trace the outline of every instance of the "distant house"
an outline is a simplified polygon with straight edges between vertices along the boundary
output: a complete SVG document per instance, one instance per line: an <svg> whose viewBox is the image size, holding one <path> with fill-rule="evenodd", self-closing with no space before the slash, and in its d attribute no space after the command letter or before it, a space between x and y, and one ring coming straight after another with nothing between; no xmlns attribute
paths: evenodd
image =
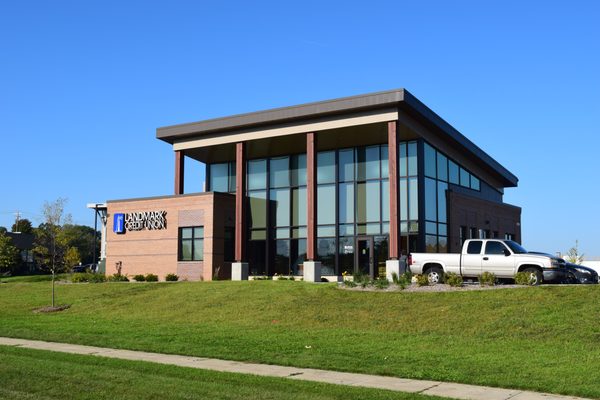
<svg viewBox="0 0 600 400"><path fill-rule="evenodd" d="M11 240L13 244L19 251L20 257L20 261L17 272L20 273L32 273L37 270L33 254L34 240L35 236L33 234L10 232L6 232L6 234Z"/></svg>

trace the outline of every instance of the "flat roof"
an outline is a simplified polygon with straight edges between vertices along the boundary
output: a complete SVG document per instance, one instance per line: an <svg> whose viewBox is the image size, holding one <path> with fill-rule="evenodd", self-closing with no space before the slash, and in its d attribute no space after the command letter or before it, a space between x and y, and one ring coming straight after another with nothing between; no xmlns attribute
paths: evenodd
<svg viewBox="0 0 600 400"><path fill-rule="evenodd" d="M394 107L406 112L428 128L441 133L443 138L469 153L499 176L505 187L517 187L518 178L448 123L404 88L385 91L335 99L236 115L158 128L156 132L157 138L171 144L181 140L215 134L226 134L230 131L288 123L300 122L326 116L350 114L363 111Z"/></svg>

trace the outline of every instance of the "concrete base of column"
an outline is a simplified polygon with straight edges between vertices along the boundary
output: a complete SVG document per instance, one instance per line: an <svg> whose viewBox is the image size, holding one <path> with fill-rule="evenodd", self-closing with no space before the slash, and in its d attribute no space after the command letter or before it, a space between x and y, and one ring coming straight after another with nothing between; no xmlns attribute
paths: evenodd
<svg viewBox="0 0 600 400"><path fill-rule="evenodd" d="M407 271L406 266L406 262L403 258L399 260L386 260L386 278L390 281L392 281L392 274L394 273L399 277L405 273Z"/></svg>
<svg viewBox="0 0 600 400"><path fill-rule="evenodd" d="M306 261L303 263L304 267L304 281L316 283L317 282L321 282L321 262L317 261Z"/></svg>
<svg viewBox="0 0 600 400"><path fill-rule="evenodd" d="M248 280L249 270L249 264L246 262L234 262L230 265L232 266L231 279L233 281L243 281Z"/></svg>

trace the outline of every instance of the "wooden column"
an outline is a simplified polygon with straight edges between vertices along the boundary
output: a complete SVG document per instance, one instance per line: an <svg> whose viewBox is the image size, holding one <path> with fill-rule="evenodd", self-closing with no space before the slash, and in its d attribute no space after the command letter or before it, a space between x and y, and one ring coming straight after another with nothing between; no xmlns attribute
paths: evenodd
<svg viewBox="0 0 600 400"><path fill-rule="evenodd" d="M390 218L389 229L389 259L397 259L399 256L399 220L398 216L399 204L398 175L398 149L397 126L397 121L390 121L388 124L388 152L389 186L389 214Z"/></svg>
<svg viewBox="0 0 600 400"><path fill-rule="evenodd" d="M235 261L240 262L244 261L245 256L246 216L246 195L245 191L246 185L246 147L244 142L236 143L236 186L235 215Z"/></svg>
<svg viewBox="0 0 600 400"><path fill-rule="evenodd" d="M184 193L184 155L183 151L179 150L175 152L175 169L174 192L175 195L179 195Z"/></svg>
<svg viewBox="0 0 600 400"><path fill-rule="evenodd" d="M308 261L314 261L316 258L316 235L317 213L316 167L316 137L315 133L307 133L306 152L307 186L307 257Z"/></svg>

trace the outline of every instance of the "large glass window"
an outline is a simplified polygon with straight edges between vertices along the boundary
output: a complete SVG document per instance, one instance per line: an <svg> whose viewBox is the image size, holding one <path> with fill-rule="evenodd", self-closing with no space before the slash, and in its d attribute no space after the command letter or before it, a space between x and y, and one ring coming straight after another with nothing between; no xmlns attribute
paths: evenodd
<svg viewBox="0 0 600 400"><path fill-rule="evenodd" d="M250 209L250 213L249 214L250 218L249 225L250 228L266 228L266 215L267 211L266 202L267 202L266 197L267 194L266 191L252 191L248 193Z"/></svg>
<svg viewBox="0 0 600 400"><path fill-rule="evenodd" d="M335 185L319 185L317 188L317 225L330 224L335 224L335 214L336 216L335 207L336 202L335 189Z"/></svg>
<svg viewBox="0 0 600 400"><path fill-rule="evenodd" d="M271 213L273 220L273 226L290 226L290 190L286 188L284 189L272 189L270 193L271 209Z"/></svg>
<svg viewBox="0 0 600 400"><path fill-rule="evenodd" d="M247 184L248 190L265 189L267 181L266 179L267 175L267 160L261 159L263 160L252 160L248 161L247 165L248 171L248 175Z"/></svg>
<svg viewBox="0 0 600 400"><path fill-rule="evenodd" d="M179 228L179 261L203 261L204 228L201 226L197 227L189 227Z"/></svg>
<svg viewBox="0 0 600 400"><path fill-rule="evenodd" d="M289 161L289 157L284 157L280 158L272 158L270 161L270 169L269 173L270 179L270 187L273 188L282 187L286 187L290 186L290 178Z"/></svg>
<svg viewBox="0 0 600 400"><path fill-rule="evenodd" d="M348 223L354 222L354 214L355 210L354 203L354 183L340 183L339 186L339 223L343 224Z"/></svg>
<svg viewBox="0 0 600 400"><path fill-rule="evenodd" d="M356 166L357 180L359 181L371 179L376 179L380 178L380 163L379 146L372 146L368 147L357 148L357 159Z"/></svg>
<svg viewBox="0 0 600 400"><path fill-rule="evenodd" d="M366 182L357 184L357 205L356 203L357 222L362 223L380 221L380 194L379 181L368 181Z"/></svg>
<svg viewBox="0 0 600 400"><path fill-rule="evenodd" d="M338 167L339 171L339 181L341 182L354 181L354 149L347 149L338 151L339 163Z"/></svg>
<svg viewBox="0 0 600 400"><path fill-rule="evenodd" d="M307 196L306 187L301 187L292 189L292 226L301 226L307 224Z"/></svg>
<svg viewBox="0 0 600 400"><path fill-rule="evenodd" d="M300 154L292 156L291 163L291 186L306 186L306 154Z"/></svg>
<svg viewBox="0 0 600 400"><path fill-rule="evenodd" d="M335 182L335 151L329 151L327 152L319 152L317 155L317 183L331 183Z"/></svg>
<svg viewBox="0 0 600 400"><path fill-rule="evenodd" d="M220 163L218 164L211 164L210 169L210 184L211 186L210 191L219 192L229 192L229 163Z"/></svg>

